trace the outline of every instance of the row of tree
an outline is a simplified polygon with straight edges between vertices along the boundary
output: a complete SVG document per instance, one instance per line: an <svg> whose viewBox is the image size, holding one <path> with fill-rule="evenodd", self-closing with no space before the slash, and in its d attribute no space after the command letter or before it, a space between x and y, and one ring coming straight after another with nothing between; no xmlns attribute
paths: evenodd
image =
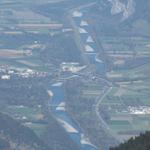
<svg viewBox="0 0 150 150"><path fill-rule="evenodd" d="M140 135L140 136L133 138L129 139L129 140L122 144L120 144L120 146L114 148L110 148L110 150L150 150L150 132L146 132L146 133Z"/></svg>

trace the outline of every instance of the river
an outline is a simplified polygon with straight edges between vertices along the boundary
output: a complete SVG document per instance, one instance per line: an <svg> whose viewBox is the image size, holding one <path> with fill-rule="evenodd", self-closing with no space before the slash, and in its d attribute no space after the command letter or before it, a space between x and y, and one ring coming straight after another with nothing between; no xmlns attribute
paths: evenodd
<svg viewBox="0 0 150 150"><path fill-rule="evenodd" d="M48 91L51 96L49 103L51 107L51 112L56 119L65 130L73 141L82 149L80 150L97 150L97 147L91 143L89 139L86 137L85 136L82 130L78 125L70 116L67 112L65 106L66 105L64 93L63 82L57 82L50 85ZM88 55L90 56L89 58L91 63L95 64L97 67L98 71L103 69L104 68L103 64L104 63L96 58L96 54L92 53Z"/></svg>
<svg viewBox="0 0 150 150"><path fill-rule="evenodd" d="M84 134L82 130L78 125L70 116L66 111L65 107L65 103L63 87L63 83L62 82L58 82L49 86L49 87L48 91L51 96L51 98L49 102L51 107L51 112L56 119L65 130L73 141L82 149L80 150L97 150L96 146L95 146L90 142L88 138L84 136Z"/></svg>
<svg viewBox="0 0 150 150"><path fill-rule="evenodd" d="M81 150L98 150L98 148L90 142L90 140L85 135L80 127L76 122L77 121L73 120L67 112L65 106L66 105L63 87L63 82L56 82L49 86L49 87L48 91L51 96L51 98L49 102L51 107L51 112L56 119L65 130L73 141L79 146ZM79 33L78 33L81 39L82 47L85 47L84 54L84 55L88 60L88 62L96 67L96 72L101 75L105 73L105 71L106 67L104 62L102 60L98 59L98 53L96 49L95 50L96 45L93 40L88 31L89 26L88 23L84 22L82 13L80 12L75 11L73 14L75 14L73 15L75 21L77 17L78 22L77 20L75 29L76 27L77 29L79 25ZM78 23L83 22L80 24Z"/></svg>

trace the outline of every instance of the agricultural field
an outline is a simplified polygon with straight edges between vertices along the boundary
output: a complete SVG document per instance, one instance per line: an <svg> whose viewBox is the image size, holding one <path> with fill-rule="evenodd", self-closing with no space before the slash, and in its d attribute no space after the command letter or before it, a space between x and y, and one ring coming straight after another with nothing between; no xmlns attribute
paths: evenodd
<svg viewBox="0 0 150 150"><path fill-rule="evenodd" d="M94 84L90 84L90 83L86 85L82 88L81 93L83 94L81 96L85 98L94 98L100 95L102 91L102 87L99 85L92 83Z"/></svg>
<svg viewBox="0 0 150 150"><path fill-rule="evenodd" d="M45 122L45 117L42 111L41 106L42 105L38 105L38 106L33 108L21 105L16 106L14 105L10 105L5 108L4 112L20 122L26 126L32 129L33 129L33 131L39 136L43 134L46 129L47 125L46 120Z"/></svg>
<svg viewBox="0 0 150 150"><path fill-rule="evenodd" d="M47 104L49 97L48 97L45 89L48 83L52 78L48 76L48 82L46 76L56 72L62 62L71 61L75 61L80 60L78 52L74 39L73 34L68 21L64 20L66 16L61 19L59 15L55 13L55 9L58 11L61 6L61 9L65 9L60 5L57 6L57 0L38 0L34 2L30 0L25 1L23 0L6 1L2 0L0 4L0 71L2 71L0 75L1 88L0 92L1 97L0 103L1 111L6 114L10 116L22 124L31 129L40 137L46 134L49 136L48 140L51 147L51 138L55 137L56 133L50 135L48 131L48 127L55 126L57 129L57 123L53 124L54 119L50 115L50 113L47 107L45 109L45 103ZM66 133L62 134L63 140ZM35 86L32 90L32 88L35 84ZM60 134L57 137L61 137ZM33 74L30 76L29 74Z"/></svg>
<svg viewBox="0 0 150 150"><path fill-rule="evenodd" d="M6 65L13 68L28 69L28 68L37 71L47 71L51 68L43 62L41 60L41 53L46 47L47 42L49 42L52 36L56 34L60 34L61 30L62 30L63 24L53 18L52 20L50 16L46 16L36 11L36 8L40 6L40 5L44 5L47 1L47 0L38 2L36 6L33 2L29 1L18 1L16 0L12 2L10 1L1 1L0 12L0 20L1 18L0 27L0 64L1 66ZM50 2L48 3L52 2L54 1L48 1Z"/></svg>
<svg viewBox="0 0 150 150"><path fill-rule="evenodd" d="M108 125L108 126L120 139L121 137L124 141L130 137L135 136L142 132L146 130L150 130L150 73L149 69L150 65L150 54L149 43L150 43L149 39L140 37L128 38L112 37L103 38L103 45L106 49L106 53L112 61L112 69L108 72L106 74L107 79L113 83L112 89L105 97L102 101L99 109L102 114L104 119ZM108 112L107 114L103 114L104 110Z"/></svg>
<svg viewBox="0 0 150 150"><path fill-rule="evenodd" d="M64 24L65 20L60 20L54 12L52 13L51 11L55 11L55 9L59 9L60 5L55 5L54 1L48 1L48 6L45 4L47 1L42 1L38 0L37 4L33 4L33 2L29 1L19 1L21 2L16 1L12 3L11 1L5 2L1 2L3 6L0 11L1 14L0 19L1 19L0 26L0 65L7 65L13 68L30 69L36 71L40 71L49 72L60 65L61 62L70 61L80 61L80 55L76 54L78 50L75 44L72 31L70 28L70 24L65 23ZM54 8L54 10L48 9L52 5ZM65 7L60 8L64 11ZM67 43L69 39L70 43ZM64 30L68 28L69 30Z"/></svg>

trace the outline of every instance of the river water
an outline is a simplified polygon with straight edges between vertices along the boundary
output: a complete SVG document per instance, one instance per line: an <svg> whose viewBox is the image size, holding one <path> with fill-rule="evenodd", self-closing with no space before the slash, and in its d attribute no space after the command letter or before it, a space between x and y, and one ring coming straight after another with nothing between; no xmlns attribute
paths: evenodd
<svg viewBox="0 0 150 150"><path fill-rule="evenodd" d="M84 134L82 130L78 125L69 115L66 111L65 108L65 102L63 88L63 83L59 82L57 83L53 83L55 84L50 85L48 91L52 93L51 94L52 97L49 102L52 107L51 108L51 112L56 119L65 130L73 141L82 149L80 150L97 150L97 148L87 139L89 138L84 137Z"/></svg>
<svg viewBox="0 0 150 150"><path fill-rule="evenodd" d="M94 145L92 144L88 138L84 136L84 134L82 130L78 125L70 116L66 111L65 107L66 101L65 103L65 98L63 88L63 82L58 82L51 85L50 85L48 90L51 95L51 98L49 102L52 107L51 106L51 111L54 116L60 124L65 130L73 141L82 149L80 150L98 150L98 148ZM90 28L88 24L86 23L83 24L83 16L80 16L79 14L76 24L77 22L77 26L79 26L80 30L83 29L83 31L86 30L86 32L82 32L81 34L79 30L79 33L81 38L81 41L84 42L86 48L93 51L86 51L85 49L84 55L86 56L90 63L96 67L96 71L97 73L102 75L105 73L106 67L104 62L99 59L98 60L97 54L98 56L98 50L96 49L96 45L92 39L86 41L89 37L89 35L91 39L90 33L88 31L89 27ZM80 22L82 22L83 26L81 26ZM91 50L89 47L89 46L92 48Z"/></svg>
<svg viewBox="0 0 150 150"><path fill-rule="evenodd" d="M65 106L66 104L65 99L63 86L63 82L57 82L50 85L48 90L51 96L51 98L49 102L51 107L51 112L53 115L57 120L60 124L65 130L73 141L82 149L80 150L97 150L97 147L91 143L89 139L88 138L84 136L84 134L82 130L78 125L70 116L66 111ZM104 66L104 63L100 60L96 58L96 54L95 53L91 54L93 53L89 54L87 54L89 58L91 63L95 64L98 71L99 71L103 70Z"/></svg>

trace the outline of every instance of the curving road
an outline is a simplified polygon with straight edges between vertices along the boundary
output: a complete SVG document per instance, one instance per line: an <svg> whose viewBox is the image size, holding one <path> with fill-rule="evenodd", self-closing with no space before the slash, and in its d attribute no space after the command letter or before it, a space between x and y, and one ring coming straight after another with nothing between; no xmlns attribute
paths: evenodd
<svg viewBox="0 0 150 150"><path fill-rule="evenodd" d="M83 131L73 118L71 118L65 109L65 102L63 90L63 82L70 79L74 78L78 76L84 77L85 75L80 74L77 73L65 78L60 78L61 82L55 82L49 87L48 92L52 98L49 103L52 107L51 111L54 116L61 125L66 131L70 137L81 149L82 150L98 150L98 148L90 142L90 140L85 135ZM74 31L74 33L75 39L79 49L80 49L83 60L85 64L86 64L88 68L91 64L96 66L96 68L99 72L103 70L102 66L104 65L104 62L100 60L97 60L97 51L91 52L85 52L84 48L86 43L84 42L82 34L79 31L80 24L78 23L83 20L82 13L82 10L86 8L90 7L96 4L96 2L93 2L88 4L80 6L69 11L68 18L71 24ZM107 133L115 138L117 138L117 137L108 126L101 116L99 109L102 101L109 93L112 89L112 85L110 82L103 78L99 77L99 79L105 81L106 85L103 90L103 94L101 94L96 98L95 111L96 114L99 119L100 125L105 129L106 133ZM82 14L78 17L77 18L72 16L72 14L77 11ZM86 36L91 36L88 32L83 34ZM120 141L120 138L116 140ZM77 23L76 19L77 20L79 21ZM92 56L93 57L88 57L88 56ZM90 74L89 77L91 78Z"/></svg>

